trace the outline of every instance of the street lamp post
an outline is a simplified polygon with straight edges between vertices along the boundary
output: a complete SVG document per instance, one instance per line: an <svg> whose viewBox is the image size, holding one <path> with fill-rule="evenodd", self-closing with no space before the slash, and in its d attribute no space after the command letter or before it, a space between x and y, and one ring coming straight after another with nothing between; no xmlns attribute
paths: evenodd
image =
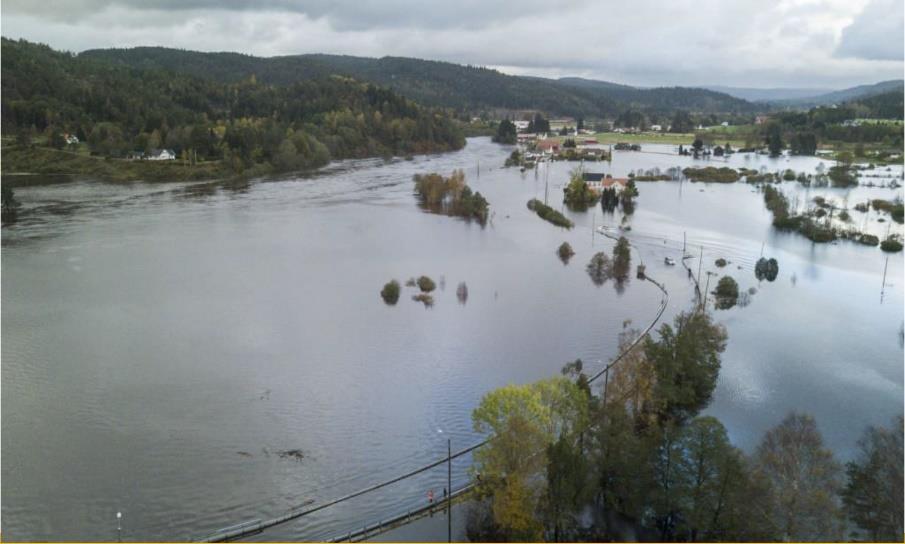
<svg viewBox="0 0 905 544"><path fill-rule="evenodd" d="M448 542L451 542L451 536L452 532L451 525L451 505L452 492L451 481L451 439L447 438L448 452L448 466L447 507L448 529Z"/></svg>
<svg viewBox="0 0 905 544"><path fill-rule="evenodd" d="M122 542L121 537L121 525L122 513L118 510L116 514L117 522L117 540L118 542Z"/></svg>

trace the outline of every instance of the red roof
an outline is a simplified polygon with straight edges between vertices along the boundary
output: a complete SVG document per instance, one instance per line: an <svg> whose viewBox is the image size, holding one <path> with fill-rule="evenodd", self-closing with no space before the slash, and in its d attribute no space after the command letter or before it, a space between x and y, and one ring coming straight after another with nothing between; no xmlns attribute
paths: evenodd
<svg viewBox="0 0 905 544"><path fill-rule="evenodd" d="M624 186L627 185L628 180L625 178L606 178L602 181L603 187L610 187L616 184Z"/></svg>

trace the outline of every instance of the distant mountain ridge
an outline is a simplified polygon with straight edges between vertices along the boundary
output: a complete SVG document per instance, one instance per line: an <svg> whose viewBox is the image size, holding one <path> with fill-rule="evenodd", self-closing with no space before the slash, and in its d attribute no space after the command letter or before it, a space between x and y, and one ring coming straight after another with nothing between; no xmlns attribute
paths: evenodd
<svg viewBox="0 0 905 544"><path fill-rule="evenodd" d="M601 81L573 78L553 79L508 75L492 69L435 61L397 57L372 58L338 55L310 54L263 58L236 53L207 53L157 47L139 47L128 49L102 49L85 51L78 56L122 64L135 68L172 70L225 82L234 82L254 76L259 82L280 85L332 75L340 75L388 87L422 104L471 111L500 109L511 110L539 110L554 115L597 117L614 116L628 109L664 113L680 109L697 112L741 114L752 114L763 108L748 101L710 90L686 87L640 88Z"/></svg>
<svg viewBox="0 0 905 544"><path fill-rule="evenodd" d="M832 89L808 88L764 88L738 87L714 85L706 85L702 87L717 92L721 92L735 97L754 102L768 102L780 100L793 100L810 98L829 93L834 91Z"/></svg>
<svg viewBox="0 0 905 544"><path fill-rule="evenodd" d="M803 97L795 99L779 100L773 101L774 105L790 107L810 107L834 104L863 99L882 94L895 91L902 91L905 86L905 79L883 81L873 84L861 85L808 97Z"/></svg>

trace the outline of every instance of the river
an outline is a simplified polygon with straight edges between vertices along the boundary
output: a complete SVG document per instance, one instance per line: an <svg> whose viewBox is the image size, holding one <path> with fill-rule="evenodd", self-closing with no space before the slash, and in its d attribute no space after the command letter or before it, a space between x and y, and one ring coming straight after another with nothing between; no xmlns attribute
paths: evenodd
<svg viewBox="0 0 905 544"><path fill-rule="evenodd" d="M252 180L246 183L112 184L89 180L34 185L15 190L23 206L18 223L2 228L2 511L4 540L116 540L116 511L122 511L122 540L196 539L233 523L279 515L307 501L322 502L443 457L448 437L456 450L481 440L471 429L470 413L485 392L508 383L524 383L557 374L562 364L580 357L593 369L614 355L624 319L642 328L654 316L661 294L652 284L633 279L622 289L593 285L583 268L595 251L610 251L614 241L593 233L592 226L620 224L620 214L566 212L577 224L570 232L541 221L524 204L548 191L551 204L558 207L571 163L557 163L536 173L500 168L510 149L476 137L462 151L410 159L337 162L315 175ZM886 424L903 410L903 254L891 256L883 288L884 252L849 242L816 246L799 235L775 232L760 194L747 184L642 183L628 236L643 257L649 275L666 284L671 296L664 320L691 306L694 294L683 267L663 265L664 256L681 257L684 236L691 254L704 256L702 269L735 276L742 289L757 288L748 305L714 313L728 327L729 341L714 399L707 411L724 422L734 443L748 450L791 409L813 413L828 444L844 460L866 424ZM264 533L261 540L325 539L423 503L428 489L442 493L447 472L444 467ZM486 226L420 211L412 194L412 174L464 169L469 184L489 199L494 216ZM620 176L640 168L688 166L695 160L675 155L670 146L644 146L660 153L617 152L605 170ZM395 307L384 304L378 293L385 282L428 274L440 283L432 308L413 301L407 287ZM783 189L804 201L823 194L842 202L901 196L901 188L808 189L784 182ZM727 165L814 171L820 160L734 155ZM780 262L776 281L757 281L752 270L761 253ZM409 538L445 539L444 524L428 523ZM468 458L453 463L454 488L467 481ZM577 254L564 266L553 252L568 240ZM469 297L463 305L455 296L458 282L467 282ZM853 213L879 233L889 226ZM712 264L719 256L731 261L722 271ZM887 174L901 183L901 166ZM302 459L279 454L298 448Z"/></svg>

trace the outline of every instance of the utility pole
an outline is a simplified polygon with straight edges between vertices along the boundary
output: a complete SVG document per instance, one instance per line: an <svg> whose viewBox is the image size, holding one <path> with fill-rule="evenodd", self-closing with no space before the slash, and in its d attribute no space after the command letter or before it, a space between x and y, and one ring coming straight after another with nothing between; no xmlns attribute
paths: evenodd
<svg viewBox="0 0 905 544"><path fill-rule="evenodd" d="M451 501L452 497L451 476L451 438L448 437L448 464L447 507L448 529L448 542L452 542L451 538L452 532L451 525Z"/></svg>
<svg viewBox="0 0 905 544"><path fill-rule="evenodd" d="M881 290L881 303L882 303L885 291L885 279L887 274L887 270L889 258L887 255L884 267L884 271Z"/></svg>
<svg viewBox="0 0 905 544"><path fill-rule="evenodd" d="M699 286L701 277L701 272L703 261L703 246L701 246L701 256L699 262L699 270L697 280L698 288L699 290Z"/></svg>
<svg viewBox="0 0 905 544"><path fill-rule="evenodd" d="M707 296L708 298L709 289L709 285L711 274L711 272L707 272L707 281L706 286L704 292L704 296L702 306L702 307L706 312Z"/></svg>
<svg viewBox="0 0 905 544"><path fill-rule="evenodd" d="M684 260L686 253L686 246L687 236L687 232L683 231L683 253L682 257Z"/></svg>
<svg viewBox="0 0 905 544"><path fill-rule="evenodd" d="M548 203L548 188L549 172L550 164L548 161L544 161L546 162L545 167L545 197L544 204L547 205Z"/></svg>

